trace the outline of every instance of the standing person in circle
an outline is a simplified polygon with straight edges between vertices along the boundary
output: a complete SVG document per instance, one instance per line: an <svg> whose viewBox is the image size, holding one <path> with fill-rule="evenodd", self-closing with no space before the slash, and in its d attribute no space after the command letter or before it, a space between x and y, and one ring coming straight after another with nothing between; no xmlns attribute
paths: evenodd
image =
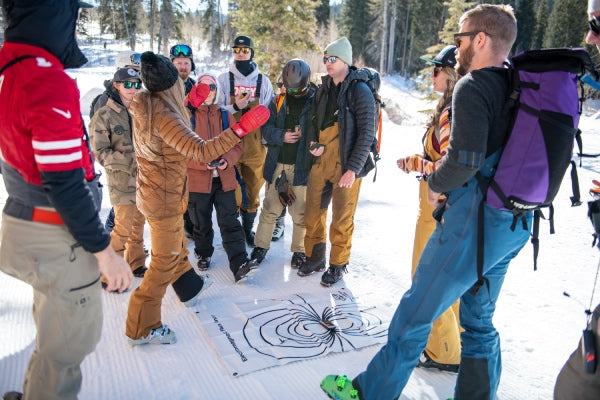
<svg viewBox="0 0 600 400"><path fill-rule="evenodd" d="M186 44L176 44L170 48L170 58L177 70L180 77L184 83L186 96L190 92L192 88L196 83L196 81L190 77L190 74L195 71L196 68L193 59L193 53L191 47Z"/></svg>
<svg viewBox="0 0 600 400"><path fill-rule="evenodd" d="M274 96L273 87L267 76L259 72L257 64L253 61L254 55L254 44L251 38L247 36L239 36L234 39L233 48L234 62L229 71L222 74L218 77L219 95L219 101L227 110L232 112L237 122L246 113L259 104L269 106ZM238 197L243 229L248 246L254 247L254 236L253 227L260 203L259 193L264 183L262 176L266 153L259 128L244 138L242 142L243 148L242 156L236 166L242 182L240 186Z"/></svg>
<svg viewBox="0 0 600 400"><path fill-rule="evenodd" d="M252 252L251 258L259 263L263 261L269 248L276 221L284 208L288 208L294 224L291 248L292 254L291 267L297 269L305 265L304 239L306 228L304 221L306 190L309 172L308 149L305 132L312 116L312 101L317 87L310 82L310 69L307 63L300 59L294 59L287 62L283 68L282 77L287 93L279 109L275 100L270 104L270 119L261 129L268 148L263 175L267 184L255 239L255 247Z"/></svg>
<svg viewBox="0 0 600 400"><path fill-rule="evenodd" d="M256 263L251 263L247 254L243 229L238 218L237 205L235 194L237 183L234 167L242 153L242 144L238 143L234 147L218 158L207 163L193 160L188 160L188 180L190 193L188 207L188 213L193 225L192 237L195 244L194 252L197 258L197 265L199 270L207 270L210 266L214 248L213 243L214 235L212 219L213 209L215 209L223 247L229 260L229 266L236 282L240 281L255 267ZM219 134L223 129L235 124L235 120L232 114L217 103L218 86L216 78L208 74L199 76L199 83L209 85L210 93L204 102L197 107L192 107L195 124L194 130L199 137L206 141L211 140Z"/></svg>
<svg viewBox="0 0 600 400"><path fill-rule="evenodd" d="M138 71L132 68L121 68L114 74L112 85L116 95L109 98L107 104L96 112L90 123L90 132L93 150L97 160L105 169L110 200L115 213L114 226L110 233L111 237L111 245L120 256L124 257L131 268L135 277L143 277L146 270L145 263L146 256L143 246L143 233L145 219L136 206L136 187L137 165L133 145L132 126L131 117L128 110L134 96L141 88L142 83Z"/></svg>
<svg viewBox="0 0 600 400"><path fill-rule="evenodd" d="M460 77L454 68L456 64L455 51L457 46L451 45L445 47L433 60L422 56L421 59L433 63L434 67L432 78L434 92L443 93L427 126L427 130L423 138L423 154L416 154L401 158L397 161L398 167L406 173L415 172L420 173L419 205L413 250L411 276L414 276L416 268L424 248L436 226L436 222L433 216L435 208L427 202L427 178L437 167L446 153L449 141L451 104L454 87ZM456 302L434 321L427 345L417 366L425 368L436 368L443 371L458 372L461 351L459 317L459 301Z"/></svg>

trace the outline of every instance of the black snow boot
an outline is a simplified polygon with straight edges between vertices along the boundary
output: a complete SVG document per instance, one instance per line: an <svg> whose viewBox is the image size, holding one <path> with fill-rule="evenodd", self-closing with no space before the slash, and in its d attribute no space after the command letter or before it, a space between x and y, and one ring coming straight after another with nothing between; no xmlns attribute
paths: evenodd
<svg viewBox="0 0 600 400"><path fill-rule="evenodd" d="M254 240L255 232L252 231L253 226L257 213L255 212L250 212L240 211L242 219L242 224L244 232L246 242L249 247L254 247Z"/></svg>
<svg viewBox="0 0 600 400"><path fill-rule="evenodd" d="M324 270L326 262L325 258L326 248L326 243L317 243L313 248L311 256L306 258L306 262L301 266L300 265L297 274L303 277L308 276L315 272L320 272Z"/></svg>
<svg viewBox="0 0 600 400"><path fill-rule="evenodd" d="M335 265L331 264L327 271L322 275L321 282L322 285L327 287L331 286L343 278L343 274L347 272L346 264L344 265Z"/></svg>

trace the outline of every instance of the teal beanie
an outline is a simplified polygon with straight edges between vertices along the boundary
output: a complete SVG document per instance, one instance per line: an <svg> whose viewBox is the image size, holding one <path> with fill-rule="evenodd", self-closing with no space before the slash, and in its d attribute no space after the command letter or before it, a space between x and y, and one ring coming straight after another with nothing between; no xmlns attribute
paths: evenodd
<svg viewBox="0 0 600 400"><path fill-rule="evenodd" d="M350 66L352 65L352 47L349 41L346 37L341 37L341 38L331 43L325 48L324 55L327 56L335 56L339 58L344 62Z"/></svg>

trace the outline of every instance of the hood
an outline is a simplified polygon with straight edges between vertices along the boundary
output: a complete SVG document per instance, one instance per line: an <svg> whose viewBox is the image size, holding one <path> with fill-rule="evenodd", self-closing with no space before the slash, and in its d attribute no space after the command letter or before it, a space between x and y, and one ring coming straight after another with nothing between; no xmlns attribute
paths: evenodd
<svg viewBox="0 0 600 400"><path fill-rule="evenodd" d="M78 68L88 62L78 46L75 37L75 29L78 16L79 6L78 0L1 0L6 25L5 34L5 40L9 42L29 44L43 48L58 58L64 68Z"/></svg>

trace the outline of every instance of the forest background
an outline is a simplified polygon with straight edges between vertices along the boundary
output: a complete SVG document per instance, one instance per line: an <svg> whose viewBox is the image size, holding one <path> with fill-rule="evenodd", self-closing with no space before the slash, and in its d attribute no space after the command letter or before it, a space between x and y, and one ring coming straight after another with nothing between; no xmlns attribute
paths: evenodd
<svg viewBox="0 0 600 400"><path fill-rule="evenodd" d="M458 20L464 11L479 3L508 4L513 6L518 23L518 35L512 52L545 47L585 47L598 65L600 55L595 47L586 46L584 39L587 29L586 0L519 0L503 1L493 0L468 2L461 0L240 0L233 1L213 0L86 0L96 5L94 9L84 9L79 21L78 40L98 41L110 35L116 40L123 39L129 48L140 51L150 50L167 55L171 45L177 42L191 44L197 61L208 66L222 66L224 60L229 61L231 43L237 34L252 36L255 44L255 59L261 70L274 81L286 61L297 56L307 61L313 71L317 71L322 49L330 42L341 36L347 36L352 44L355 65L375 68L382 74L398 74L409 78L430 72L431 66L418 58L423 55L433 56L446 45L453 43L453 33L458 32ZM4 25L0 16L0 28Z"/></svg>

